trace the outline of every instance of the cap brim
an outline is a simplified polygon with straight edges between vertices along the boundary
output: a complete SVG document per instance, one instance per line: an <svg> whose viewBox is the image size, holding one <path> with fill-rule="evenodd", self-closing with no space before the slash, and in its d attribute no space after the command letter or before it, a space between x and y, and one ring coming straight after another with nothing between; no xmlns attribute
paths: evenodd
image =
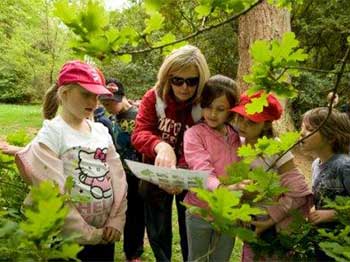
<svg viewBox="0 0 350 262"><path fill-rule="evenodd" d="M117 102L121 102L122 100L122 96L120 95L100 95L99 98L101 100L112 100Z"/></svg>
<svg viewBox="0 0 350 262"><path fill-rule="evenodd" d="M107 95L111 96L113 95L106 87L102 85L91 84L81 83L77 83L88 91L95 94L100 95Z"/></svg>

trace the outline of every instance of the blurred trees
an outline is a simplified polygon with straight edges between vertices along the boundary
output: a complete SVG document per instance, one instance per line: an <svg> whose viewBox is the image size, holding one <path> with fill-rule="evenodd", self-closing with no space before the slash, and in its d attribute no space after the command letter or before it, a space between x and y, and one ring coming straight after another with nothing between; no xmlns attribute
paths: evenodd
<svg viewBox="0 0 350 262"><path fill-rule="evenodd" d="M73 37L69 30L53 16L53 3L57 1L47 0L2 0L0 6L0 102L14 102L22 103L39 101L47 87L53 83L59 68L65 60L75 58L85 59L78 57L70 51L70 43ZM302 46L310 55L307 67L329 70L338 63L343 54L350 29L350 2L346 0L308 0L301 4L293 6L291 13L291 26ZM238 65L238 24L236 20L190 39L189 43L198 46L204 53L208 61L212 74L220 73L235 78ZM101 67L107 77L118 77L124 83L131 98L140 98L146 90L154 85L158 69L164 57L161 49L145 53L134 54L132 63L127 64L113 57L102 62L95 61L97 65ZM203 20L199 20L194 10L195 1L175 0L167 0L161 10L164 17L164 27L159 30L159 35L171 32L179 39L199 29ZM311 71L303 75L304 81L296 82L300 95L293 104L293 108L298 114L315 105L315 101L321 101L331 87L329 85L332 81L333 74L319 73ZM128 25L142 32L146 15L141 1L135 0L129 0L131 7L121 11L117 10L110 13L110 20L118 28ZM341 92L341 103L343 98L349 95L349 73L344 79L340 88ZM223 12L207 19L206 24L223 21L227 18L227 14ZM317 99L308 99L310 89ZM147 39L138 47L147 48ZM153 37L158 37L157 33L153 33Z"/></svg>

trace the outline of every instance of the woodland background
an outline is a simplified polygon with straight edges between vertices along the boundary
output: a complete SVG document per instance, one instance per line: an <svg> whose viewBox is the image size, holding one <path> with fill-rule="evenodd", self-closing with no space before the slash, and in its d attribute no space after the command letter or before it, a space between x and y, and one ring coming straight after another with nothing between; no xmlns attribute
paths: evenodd
<svg viewBox="0 0 350 262"><path fill-rule="evenodd" d="M0 5L0 138L7 137L8 141L21 146L27 144L41 125L40 104L45 90L54 83L59 69L66 60L78 58L88 60L100 67L107 77L117 77L123 82L129 98L140 99L147 89L154 85L158 69L168 48L152 48L153 41L171 32L177 40L197 32L205 24L211 25L226 21L230 16L230 12L209 10L213 16L204 16L199 20L197 15L208 10L194 10L198 3L221 7L225 3L233 4L247 2L253 3L253 0L230 1L200 0L196 1L172 0L162 1L148 0L149 3L162 2L160 10L163 17L163 25L155 30L158 21L154 20L153 29L148 29L151 23L145 24L149 16L143 5L143 1L129 0L128 9L120 10L110 10L108 25L117 28L128 28L133 30L124 33L127 41L120 34L121 49L111 50L96 38L84 39L84 32L73 25L66 27L61 20L69 21L74 14L74 9L62 9L58 19L55 4L66 0L1 0ZM326 96L336 85L340 99L340 104L346 103L350 94L350 69L346 61L341 61L348 47L350 31L350 0L276 0L276 2L291 2L288 17L291 28L308 58L299 68L300 76L290 79L298 92L296 96L287 101L287 110L292 117L292 122L298 129L301 114L310 108L327 105ZM19 208L28 189L19 178L12 161L0 153L0 253L2 258L32 258L44 261L51 258L73 257L77 250L67 239L66 249L59 247L59 253L52 249L52 244L64 217L63 206L55 210L40 209L36 217L25 214L25 221ZM212 75L220 73L234 78L243 76L239 72L242 61L238 55L249 49L242 46L242 33L270 35L269 39L283 35L278 32L280 24L259 27L269 12L257 14L253 11L240 21L236 19L189 38L187 42L200 48L207 59ZM55 201L61 197L55 194L47 185L40 194L39 200L47 204L51 198ZM298 164L308 170L310 165L305 156L297 152L296 156ZM96 15L100 10L92 10L86 17L97 17L96 23L105 23L103 13ZM178 234L174 234L174 261L179 260ZM118 52L123 52L123 42L130 44L126 48L131 56L117 56ZM343 65L345 69L340 82L335 85L337 72ZM129 42L135 32L140 32L136 46ZM238 262L240 251L239 243L231 260ZM121 243L117 244L116 260L121 259ZM152 255L148 245L144 258L152 261ZM40 230L48 219L51 219L47 231ZM78 0L70 2L84 5L90 1ZM148 48L148 52L131 52ZM77 45L77 34L81 41ZM104 48L107 52L97 53ZM252 32L258 28L262 32ZM96 25L90 22L91 29ZM84 21L86 27L90 21ZM350 201L346 207L350 208ZM267 3L261 0L262 5Z"/></svg>
<svg viewBox="0 0 350 262"><path fill-rule="evenodd" d="M47 0L2 0L0 6L0 102L25 104L32 103L40 103L44 92L54 81L60 66L68 59L77 58L77 54L73 52L70 43L74 36L53 14L53 1ZM298 96L291 101L293 118L298 121L300 114L308 109L316 106L325 105L325 96L332 87L333 76L326 71L334 69L342 57L346 47L346 38L349 34L350 26L350 2L346 0L308 0L299 5L295 4L291 10L291 26L302 48L310 55L304 67L321 70L318 72L305 70L294 84L299 92ZM107 77L117 77L125 84L129 98L140 99L147 89L153 86L156 80L156 73L163 59L162 50L158 49L151 52L142 53L133 55L131 63L124 63L115 56L103 61L96 60L97 65L101 67ZM239 61L238 52L238 21L234 21L190 39L190 43L199 47L207 58L212 74L220 73L235 78ZM195 1L181 1L169 0L162 9L162 13L165 18L163 27L156 33L160 35L170 31L178 38L185 36L195 30L197 18L193 8ZM131 8L123 10L118 10L110 12L110 23L118 28L128 24L142 31L146 15L140 1L129 0ZM343 77L342 83L338 89L342 100L349 96L349 73Z"/></svg>

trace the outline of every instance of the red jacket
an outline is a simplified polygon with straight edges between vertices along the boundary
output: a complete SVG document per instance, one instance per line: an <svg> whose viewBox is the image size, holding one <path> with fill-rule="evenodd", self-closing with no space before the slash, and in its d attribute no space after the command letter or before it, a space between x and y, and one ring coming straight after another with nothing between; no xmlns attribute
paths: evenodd
<svg viewBox="0 0 350 262"><path fill-rule="evenodd" d="M190 103L178 102L168 96L165 102L156 95L155 89L150 89L145 94L141 102L136 120L136 125L131 138L132 143L137 150L145 156L145 162L153 163L156 156L154 149L156 145L162 141L169 143L174 149L177 156L177 166L180 167L187 167L186 166L183 154L183 135L185 130L190 127L201 118L201 110L199 105L194 106Z"/></svg>

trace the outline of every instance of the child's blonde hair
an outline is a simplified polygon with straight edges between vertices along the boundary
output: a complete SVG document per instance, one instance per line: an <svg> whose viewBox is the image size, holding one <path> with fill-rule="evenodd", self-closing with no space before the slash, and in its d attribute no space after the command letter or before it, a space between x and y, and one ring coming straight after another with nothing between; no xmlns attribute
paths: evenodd
<svg viewBox="0 0 350 262"><path fill-rule="evenodd" d="M187 45L173 51L170 55L166 57L158 72L157 78L157 82L155 86L158 95L165 101L166 97L171 89L169 80L170 76L178 72L191 66L195 66L199 73L199 82L195 96L192 103L198 103L205 83L208 79L210 74L208 66L205 57L197 47L191 45Z"/></svg>
<svg viewBox="0 0 350 262"><path fill-rule="evenodd" d="M319 131L323 138L327 139L330 143L332 147L333 153L342 153L349 154L350 138L350 120L347 114L342 113L335 109L333 109L329 117L319 130ZM314 130L319 127L326 118L330 109L326 107L320 107L307 111L303 116L303 122L306 127L310 130Z"/></svg>
<svg viewBox="0 0 350 262"><path fill-rule="evenodd" d="M59 105L61 104L62 98L62 93L66 90L79 86L78 84L71 84L59 87L57 84L54 84L46 91L43 102L43 113L44 119L51 119L55 117L58 110Z"/></svg>

